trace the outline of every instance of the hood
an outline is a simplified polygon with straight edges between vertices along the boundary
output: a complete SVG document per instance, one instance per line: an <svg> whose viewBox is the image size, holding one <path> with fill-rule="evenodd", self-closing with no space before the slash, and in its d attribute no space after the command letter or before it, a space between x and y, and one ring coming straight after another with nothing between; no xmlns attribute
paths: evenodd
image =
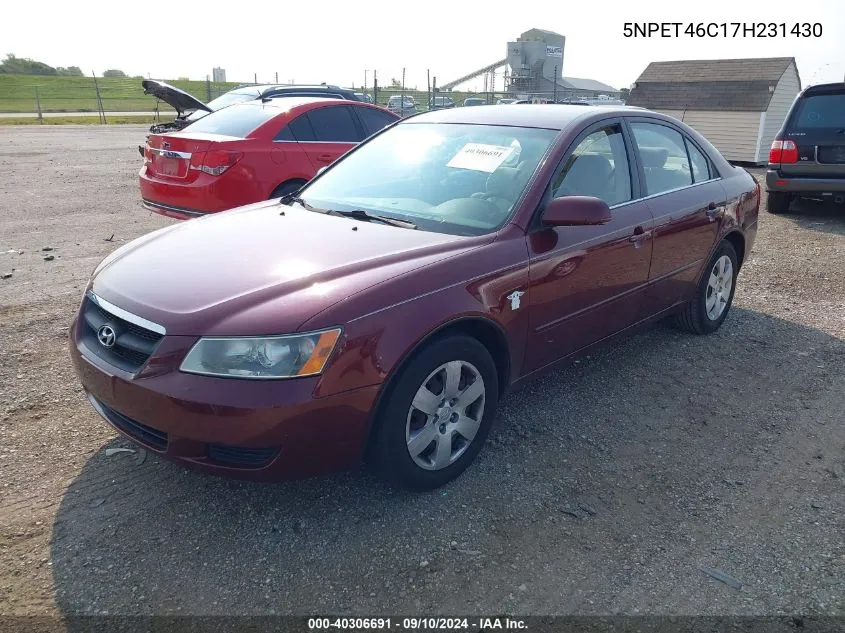
<svg viewBox="0 0 845 633"><path fill-rule="evenodd" d="M92 292L117 306L164 326L170 335L254 335L296 332L305 322L331 306L377 284L490 241L492 237L463 237L413 230L331 216L271 201L180 223L126 245L100 265L93 280ZM369 306L362 302L364 313L384 306Z"/></svg>
<svg viewBox="0 0 845 633"><path fill-rule="evenodd" d="M167 103L176 110L180 116L185 113L201 110L209 112L213 111L203 103L188 93L166 83L155 80L148 79L142 81L142 86L145 94L150 94Z"/></svg>

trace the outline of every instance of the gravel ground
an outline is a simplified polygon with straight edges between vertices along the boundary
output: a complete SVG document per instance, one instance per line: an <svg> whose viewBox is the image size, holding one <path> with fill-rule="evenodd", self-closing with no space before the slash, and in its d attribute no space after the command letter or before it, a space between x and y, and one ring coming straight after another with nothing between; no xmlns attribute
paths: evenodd
<svg viewBox="0 0 845 633"><path fill-rule="evenodd" d="M465 476L442 490L424 494L399 493L360 471L277 485L241 483L191 472L142 453L107 451L126 446L84 400L67 356L67 326L95 263L120 244L171 222L140 209L136 178L143 127L63 128L0 128L0 274L0 334L0 614L204 614L325 613L704 614L772 614L790 612L845 615L845 424L845 210L807 202L784 217L762 214L758 241L740 276L734 307L722 330L710 337L691 337L663 325L608 347L505 398L490 444ZM709 576L701 568L714 568L742 581L739 589Z"/></svg>

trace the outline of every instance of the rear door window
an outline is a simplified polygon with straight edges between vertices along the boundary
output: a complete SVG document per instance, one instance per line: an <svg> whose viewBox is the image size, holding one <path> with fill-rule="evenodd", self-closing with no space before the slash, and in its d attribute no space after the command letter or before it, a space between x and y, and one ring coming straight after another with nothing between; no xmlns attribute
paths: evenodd
<svg viewBox="0 0 845 633"><path fill-rule="evenodd" d="M845 129L845 93L840 94L814 95L800 99L789 126L793 129L823 129L840 128Z"/></svg>
<svg viewBox="0 0 845 633"><path fill-rule="evenodd" d="M315 135L307 114L302 114L284 127L274 138L274 141L296 141L307 142L316 140Z"/></svg>
<svg viewBox="0 0 845 633"><path fill-rule="evenodd" d="M392 116L386 113L372 108L362 107L357 107L355 110L363 126L366 136L371 136L385 127L393 123L396 119Z"/></svg>
<svg viewBox="0 0 845 633"><path fill-rule="evenodd" d="M684 138L689 156L694 182L699 183L711 179L710 167L707 158L701 152L687 137Z"/></svg>
<svg viewBox="0 0 845 633"><path fill-rule="evenodd" d="M637 122L632 122L631 127L640 155L646 182L647 195L654 195L691 185L693 178L683 136L675 130L665 125Z"/></svg>
<svg viewBox="0 0 845 633"><path fill-rule="evenodd" d="M361 141L363 137L348 107L344 106L329 106L312 110L307 114L317 141L327 142L354 143Z"/></svg>
<svg viewBox="0 0 845 633"><path fill-rule="evenodd" d="M204 133L224 135L241 138L245 138L254 130L280 113L276 107L267 107L260 105L240 105L236 104L208 114L185 128L186 133Z"/></svg>

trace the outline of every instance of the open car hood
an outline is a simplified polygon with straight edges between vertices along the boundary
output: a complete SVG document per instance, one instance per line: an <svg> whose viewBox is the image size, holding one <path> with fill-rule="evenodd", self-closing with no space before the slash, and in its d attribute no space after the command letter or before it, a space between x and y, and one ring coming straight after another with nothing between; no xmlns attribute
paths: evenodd
<svg viewBox="0 0 845 633"><path fill-rule="evenodd" d="M175 109L180 116L198 110L209 112L213 111L203 103L188 93L161 81L147 79L142 81L142 86L144 90L145 94L150 94L167 103Z"/></svg>

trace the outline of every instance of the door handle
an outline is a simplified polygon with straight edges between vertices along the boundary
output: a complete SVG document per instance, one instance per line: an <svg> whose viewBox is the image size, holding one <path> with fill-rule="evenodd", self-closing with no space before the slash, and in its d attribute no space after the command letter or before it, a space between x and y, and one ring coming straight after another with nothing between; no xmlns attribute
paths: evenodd
<svg viewBox="0 0 845 633"><path fill-rule="evenodd" d="M710 218L714 218L722 215L724 211L724 205L718 205L714 202L710 202L707 208L706 215Z"/></svg>
<svg viewBox="0 0 845 633"><path fill-rule="evenodd" d="M643 242L649 239L652 234L651 230L645 231L642 226L637 226L634 230L633 235L628 238L628 241L634 244L635 246L639 246Z"/></svg>
<svg viewBox="0 0 845 633"><path fill-rule="evenodd" d="M317 158L318 161L323 162L329 163L333 161L334 160L334 156L329 154L320 154Z"/></svg>

